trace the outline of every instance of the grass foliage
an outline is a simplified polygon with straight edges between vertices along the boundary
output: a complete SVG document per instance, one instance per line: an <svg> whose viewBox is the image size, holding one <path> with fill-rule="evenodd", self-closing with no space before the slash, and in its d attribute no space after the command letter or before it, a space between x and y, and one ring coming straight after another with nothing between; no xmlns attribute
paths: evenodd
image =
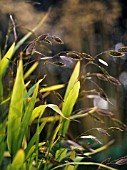
<svg viewBox="0 0 127 170"><path fill-rule="evenodd" d="M94 63L95 58L85 53L81 53L73 51L71 52L66 52L67 55L64 59L69 62L71 60L76 60L76 63L66 88L62 103L58 106L53 103L47 104L46 102L42 104L37 104L39 100L39 94L43 96L42 94L50 93L51 91L55 91L65 87L65 84L57 84L52 86L41 88L40 84L43 84L43 79L39 79L34 85L29 81L29 77L38 66L38 61L35 61L33 65L27 69L27 73L24 73L24 66L23 62L24 52L20 52L19 55L16 74L11 92L6 97L4 94L4 86L3 81L6 77L10 62L14 53L32 33L32 31L17 43L14 42L0 61L0 110L3 115L0 124L0 144L1 148L0 155L0 166L2 169L13 170L37 170L41 169L48 170L58 169L71 170L78 169L79 165L87 166L96 165L98 169L103 168L111 170L116 170L112 167L105 163L91 162L84 162L83 158L91 156L108 148L113 143L110 142L93 150L89 145L87 152L82 145L76 141L67 139L67 135L69 127L71 121L82 117L89 116L96 120L100 120L99 115L93 114L96 112L106 116L112 117L112 113L107 110L94 107L79 111L77 114L73 114L74 107L79 97L81 83L80 72L80 64L84 58L87 62L86 67L89 65L93 65L99 68L102 72L102 74L98 73L88 73L83 77L84 81L92 76L96 76L100 79L115 84L120 84L116 79L109 75L105 69ZM30 57L35 52L36 44L41 41L46 41L46 43L50 43L50 39L55 40L58 44L64 43L58 37L47 34L44 34L35 39L31 44L26 47L25 52L29 53ZM95 136L82 134L80 137L92 140L96 143L101 143ZM95 92L109 102L107 97L103 90L97 85L99 92ZM111 55L119 57L124 53L116 52L108 51L108 55L111 52ZM42 141L40 135L44 135L46 126L50 127L47 132L47 134ZM104 129L98 128L97 130L108 136L108 132ZM47 116L48 109L52 110L54 116ZM33 135L31 137L31 128L33 125L36 129ZM58 67L63 66L60 62L54 62ZM126 127L121 121L117 121L122 127ZM68 148L62 143L69 144ZM51 62L49 58L48 58L47 62Z"/></svg>

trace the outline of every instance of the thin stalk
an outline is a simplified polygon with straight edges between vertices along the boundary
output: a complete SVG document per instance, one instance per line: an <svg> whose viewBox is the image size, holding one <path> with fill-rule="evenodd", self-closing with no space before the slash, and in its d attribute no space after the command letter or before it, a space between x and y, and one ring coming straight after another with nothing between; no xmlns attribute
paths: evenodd
<svg viewBox="0 0 127 170"><path fill-rule="evenodd" d="M45 22L48 17L51 10L51 8L49 8L49 10L46 14L38 24L36 27L31 30L31 32L29 32L19 41L15 47L14 54L20 46L30 37L33 33L34 32Z"/></svg>
<svg viewBox="0 0 127 170"><path fill-rule="evenodd" d="M111 167L100 163L90 162L70 162L63 164L55 167L50 170L53 170L63 167L67 165L86 165L86 166L90 165L94 166L92 165L99 166L105 168L109 170L119 170L115 168L113 168Z"/></svg>

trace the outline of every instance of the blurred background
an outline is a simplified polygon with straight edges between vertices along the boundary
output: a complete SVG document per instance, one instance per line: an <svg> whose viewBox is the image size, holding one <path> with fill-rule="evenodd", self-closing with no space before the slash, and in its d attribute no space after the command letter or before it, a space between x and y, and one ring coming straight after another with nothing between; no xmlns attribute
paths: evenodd
<svg viewBox="0 0 127 170"><path fill-rule="evenodd" d="M63 45L55 44L49 47L51 51L45 54L50 56L58 53L61 51L70 50L87 53L94 56L104 51L111 50L117 50L127 44L127 1L121 0L45 0L0 0L0 42L1 52L4 47L5 40L10 22L9 14L12 15L16 24L16 28L18 35L18 40L29 31L36 26L49 10L50 7L51 9L48 19L44 23L29 40L30 41L41 34L46 33L60 37L64 43ZM112 85L108 82L104 82L95 78L93 80L104 90L112 104L95 95L91 96L86 93L82 94L75 107L75 109L87 108L97 106L103 109L108 109L115 113L115 117L118 118L126 124L127 122L127 55L120 58L114 58L110 56L101 55L100 58L107 62L109 67L102 65L109 73L121 82L121 86ZM74 61L61 68L57 66L49 65L43 65L43 62L40 62L39 67L31 78L34 82L38 74L41 77L47 73L46 84L51 85L59 83L66 83L68 80L74 67L75 61ZM105 143L111 139L115 139L115 144L106 151L101 154L97 155L95 159L103 160L107 157L112 157L115 159L127 155L127 148L126 144L127 140L127 136L126 132L116 131L110 131L111 136L108 138L99 134L94 131L89 132L95 134L101 141ZM108 117L103 118L104 122L96 121L89 117L80 120L80 123L71 122L70 133L75 137L84 132L90 129L97 127L105 128L110 126L114 126ZM82 61L81 68L81 74L84 75L88 72L100 72L100 70L94 66L84 67L86 63ZM96 89L95 85L87 81L83 84L82 89L86 91L93 89ZM8 47L14 40L13 32L11 32L8 43ZM53 103L59 103L55 97L51 95L49 101ZM37 58L39 56L33 56Z"/></svg>

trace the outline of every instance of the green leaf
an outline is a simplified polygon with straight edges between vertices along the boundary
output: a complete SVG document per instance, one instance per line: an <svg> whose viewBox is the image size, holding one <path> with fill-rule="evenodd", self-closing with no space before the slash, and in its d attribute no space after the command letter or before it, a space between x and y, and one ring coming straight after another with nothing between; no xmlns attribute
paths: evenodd
<svg viewBox="0 0 127 170"><path fill-rule="evenodd" d="M11 99L9 111L8 120L7 138L8 148L11 154L14 156L17 151L18 148L17 147L19 131L20 131L21 120L22 116L23 102L24 91L25 87L24 88L23 73L22 60L20 60L19 65L17 71L16 79L14 85L12 94Z"/></svg>
<svg viewBox="0 0 127 170"><path fill-rule="evenodd" d="M0 144L1 148L0 151L0 166L1 168L1 164L3 159L4 152L6 148L6 139L5 141L6 135L6 124L7 120L6 120L0 124Z"/></svg>
<svg viewBox="0 0 127 170"><path fill-rule="evenodd" d="M36 84L32 86L29 90L27 94L25 95L23 99L25 100L26 99L32 95L34 91L35 87L36 89Z"/></svg>
<svg viewBox="0 0 127 170"><path fill-rule="evenodd" d="M0 105L3 101L3 90L2 77L0 77Z"/></svg>
<svg viewBox="0 0 127 170"><path fill-rule="evenodd" d="M17 152L11 165L9 166L8 166L7 170L18 170L22 169L23 164L25 159L25 155L23 150L21 149L19 150L17 151L19 152Z"/></svg>
<svg viewBox="0 0 127 170"><path fill-rule="evenodd" d="M32 115L30 121L30 125L37 117L41 117L43 114L46 108L49 107L50 108L60 115L66 119L67 119L61 111L57 105L52 104L48 104L46 105L41 105L37 107L33 110Z"/></svg>
<svg viewBox="0 0 127 170"><path fill-rule="evenodd" d="M31 149L28 149L28 154L25 150L26 158L27 159L31 158L29 159L31 159L32 154L35 152L35 148L36 149L34 144L36 140L33 142L32 141L32 145L29 146L31 147L27 147ZM38 144L39 146L40 147L44 145L46 143L44 142Z"/></svg>
<svg viewBox="0 0 127 170"><path fill-rule="evenodd" d="M2 105L9 101L10 99L10 97L6 98L8 99L3 100L0 104L1 105Z"/></svg>
<svg viewBox="0 0 127 170"><path fill-rule="evenodd" d="M57 105L52 104L48 104L47 107L51 108L53 110L60 115L62 115L60 116L66 119L68 118L62 113L64 112L61 112L61 111Z"/></svg>
<svg viewBox="0 0 127 170"><path fill-rule="evenodd" d="M62 109L62 112L65 117L69 118L72 112L74 106L78 97L79 93L80 86L80 82L79 81L75 83L74 86L71 90L68 96L64 101ZM68 120L64 120L66 119L61 118L62 123L63 122L61 130L62 135L63 137L66 133L68 129L70 121Z"/></svg>
<svg viewBox="0 0 127 170"><path fill-rule="evenodd" d="M80 83L78 80L74 85L69 94L67 98L66 97L66 101L65 99L64 101L62 109L62 113L65 115L63 116L69 117L73 109L75 103L78 97L80 87Z"/></svg>
<svg viewBox="0 0 127 170"><path fill-rule="evenodd" d="M65 165L67 166L63 169L66 170L75 170L75 166L73 165ZM76 153L73 149L70 155L70 159L73 161L74 161L76 154Z"/></svg>
<svg viewBox="0 0 127 170"><path fill-rule="evenodd" d="M61 124L59 124L56 128L55 130L52 138L49 145L49 152L54 145L54 142L57 135L61 126Z"/></svg>
<svg viewBox="0 0 127 170"><path fill-rule="evenodd" d="M24 136L26 132L27 127L29 126L30 120L32 114L32 110L33 111L36 100L37 95L39 86L39 82L35 84L37 85L36 86L33 94L31 98L30 102L29 102L23 117L22 120L20 128L21 126L20 131L20 133L18 137L18 147L20 147Z"/></svg>
<svg viewBox="0 0 127 170"><path fill-rule="evenodd" d="M40 92L43 93L44 92L57 90L62 88L65 87L65 84L57 84L59 85L55 85L48 87L47 87L40 89Z"/></svg>
<svg viewBox="0 0 127 170"><path fill-rule="evenodd" d="M28 155L29 155L31 151L30 151L32 147L35 143L38 137L38 134L39 136L44 127L46 123L47 122L42 122L40 126L39 127L39 131L36 131L34 135L31 139L30 142L29 142L27 147L25 151L26 156L28 159ZM45 144L45 143L44 142L44 144Z"/></svg>
<svg viewBox="0 0 127 170"><path fill-rule="evenodd" d="M51 139L49 144L48 149L46 156L48 159L50 156L50 152L53 147L54 146L56 137L60 129L61 125L61 122L56 128ZM48 160L47 158L46 163L44 169L44 170L48 169Z"/></svg>
<svg viewBox="0 0 127 170"><path fill-rule="evenodd" d="M37 107L32 111L32 114L30 120L30 125L37 117L41 117L43 114L46 108L46 105L41 105Z"/></svg>
<svg viewBox="0 0 127 170"><path fill-rule="evenodd" d="M57 150L55 155L55 159L60 162L63 158L64 160L65 155L66 157L67 149L63 148L62 148L58 150Z"/></svg>
<svg viewBox="0 0 127 170"><path fill-rule="evenodd" d="M1 61L0 59L0 77L3 77L5 73L10 61L8 60L11 59L12 56L14 51L15 46L15 42L14 42L9 49L5 55L2 59Z"/></svg>
<svg viewBox="0 0 127 170"><path fill-rule="evenodd" d="M70 116L72 112L74 106L78 97L80 86L80 82L78 81L80 69L80 62L78 61L70 78L67 88L64 98L64 100L62 108L62 112L65 117L70 118ZM63 123L60 130L60 134L63 136L65 135L68 129L70 121L69 120L65 120L65 119L61 117L61 120L59 120Z"/></svg>
<svg viewBox="0 0 127 170"><path fill-rule="evenodd" d="M0 168L2 163L2 162L4 158L3 155L4 157L4 153L6 149L6 147L5 136L3 136L0 140L0 144L1 148L0 153Z"/></svg>
<svg viewBox="0 0 127 170"><path fill-rule="evenodd" d="M78 61L75 67L70 79L67 87L66 94L65 92L64 100L66 100L66 99L74 85L78 80L79 76L80 68L80 62Z"/></svg>
<svg viewBox="0 0 127 170"><path fill-rule="evenodd" d="M37 67L38 65L38 62L35 62L29 69L25 74L24 77L25 80Z"/></svg>

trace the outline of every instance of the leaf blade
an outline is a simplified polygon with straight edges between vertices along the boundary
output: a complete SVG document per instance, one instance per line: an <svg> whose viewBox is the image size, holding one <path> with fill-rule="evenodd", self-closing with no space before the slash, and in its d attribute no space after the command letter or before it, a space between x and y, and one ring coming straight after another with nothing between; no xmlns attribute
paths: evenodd
<svg viewBox="0 0 127 170"><path fill-rule="evenodd" d="M3 77L9 64L9 60L7 59L11 59L12 56L14 51L15 46L15 42L14 42L9 49L2 59L1 61L0 59L0 77Z"/></svg>
<svg viewBox="0 0 127 170"><path fill-rule="evenodd" d="M55 85L47 87L40 89L40 92L43 93L45 92L57 90L65 87L65 84L57 84L59 85Z"/></svg>
<svg viewBox="0 0 127 170"><path fill-rule="evenodd" d="M72 112L74 106L78 97L80 86L80 82L78 82L80 81L76 82L74 86L71 90L68 96L64 101L62 109L62 112L65 117L69 118ZM62 135L63 136L65 135L67 131L69 126L70 120L64 119L62 116L61 118L61 122L63 122L63 124L62 124L60 132Z"/></svg>
<svg viewBox="0 0 127 170"><path fill-rule="evenodd" d="M66 92L64 98L65 101L67 97L69 95L70 91L73 87L74 85L78 80L80 69L80 62L78 61L71 76L68 84Z"/></svg>
<svg viewBox="0 0 127 170"><path fill-rule="evenodd" d="M20 127L21 125L20 131L20 135L18 137L18 147L20 147L24 136L26 132L27 127L28 127L30 122L30 118L32 114L32 109L33 111L36 100L37 95L39 86L39 80L36 84L36 86L34 90L34 92L31 98L30 102L29 102L23 117L22 120L21 124Z"/></svg>
<svg viewBox="0 0 127 170"><path fill-rule="evenodd" d="M8 118L8 125L7 138L8 148L11 154L14 155L15 155L17 148L17 144L18 136L20 128L21 119L22 115L23 102L24 90L24 86L23 73L22 60L20 60L17 72L15 83L13 89L10 105L9 113Z"/></svg>

